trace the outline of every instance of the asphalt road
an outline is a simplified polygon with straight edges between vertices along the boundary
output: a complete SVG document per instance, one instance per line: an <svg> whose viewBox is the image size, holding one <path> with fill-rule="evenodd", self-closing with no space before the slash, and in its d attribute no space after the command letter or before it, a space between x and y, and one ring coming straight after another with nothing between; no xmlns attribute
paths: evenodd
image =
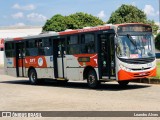
<svg viewBox="0 0 160 120"><path fill-rule="evenodd" d="M0 111L160 111L160 85L154 85L135 83L131 83L125 88L120 87L117 82L109 82L101 85L97 90L89 89L85 82L70 82L66 84L56 83L58 82L47 81L40 85L33 86L29 84L28 79L24 78L18 78L7 76L3 74L3 69L0 69ZM119 118L117 118L110 118L115 120ZM152 118L155 120L160 118ZM71 118L74 119L80 119L78 118ZM89 119L94 119L93 117ZM139 117L135 119L140 119ZM146 120L146 118L143 119ZM61 118L56 118L59 119ZM68 119L70 118L65 118Z"/></svg>

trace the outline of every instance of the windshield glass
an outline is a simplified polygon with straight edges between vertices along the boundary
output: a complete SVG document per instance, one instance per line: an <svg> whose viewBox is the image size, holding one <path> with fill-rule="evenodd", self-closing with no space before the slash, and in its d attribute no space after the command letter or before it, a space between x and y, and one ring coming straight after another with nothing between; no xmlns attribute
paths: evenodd
<svg viewBox="0 0 160 120"><path fill-rule="evenodd" d="M122 36L118 36L117 47L117 49L116 49L118 57L123 58L130 59L139 58L143 58L154 57L155 55L154 45L153 40L153 36L151 35L140 35L134 36L128 35L124 35Z"/></svg>

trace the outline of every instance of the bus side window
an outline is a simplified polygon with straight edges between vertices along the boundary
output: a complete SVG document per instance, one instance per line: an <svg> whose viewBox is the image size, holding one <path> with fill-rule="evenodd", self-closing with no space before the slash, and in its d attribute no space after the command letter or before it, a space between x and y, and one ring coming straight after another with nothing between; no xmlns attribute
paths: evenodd
<svg viewBox="0 0 160 120"><path fill-rule="evenodd" d="M12 57L16 56L15 55L14 43L10 42L11 43L5 43L5 53L7 58Z"/></svg>
<svg viewBox="0 0 160 120"><path fill-rule="evenodd" d="M38 46L37 40L30 40L26 42L26 56L37 56L38 55L38 51L37 44Z"/></svg>
<svg viewBox="0 0 160 120"><path fill-rule="evenodd" d="M80 50L79 37L78 35L71 35L73 36L68 36L67 39L67 54L80 54Z"/></svg>
<svg viewBox="0 0 160 120"><path fill-rule="evenodd" d="M82 50L82 53L94 53L95 51L95 38L94 34L85 34L81 36L82 48L81 52Z"/></svg>
<svg viewBox="0 0 160 120"><path fill-rule="evenodd" d="M53 53L52 42L50 38L43 38L43 39L39 41L39 55L49 56L53 55Z"/></svg>

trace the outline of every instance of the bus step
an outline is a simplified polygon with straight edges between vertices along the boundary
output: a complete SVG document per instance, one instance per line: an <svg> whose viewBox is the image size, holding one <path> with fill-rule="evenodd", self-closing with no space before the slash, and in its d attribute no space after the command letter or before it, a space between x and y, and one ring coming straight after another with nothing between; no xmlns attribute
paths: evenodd
<svg viewBox="0 0 160 120"><path fill-rule="evenodd" d="M107 82L116 81L114 79L100 79L101 82Z"/></svg>
<svg viewBox="0 0 160 120"><path fill-rule="evenodd" d="M57 78L57 80L60 80L65 81L67 79L63 78Z"/></svg>

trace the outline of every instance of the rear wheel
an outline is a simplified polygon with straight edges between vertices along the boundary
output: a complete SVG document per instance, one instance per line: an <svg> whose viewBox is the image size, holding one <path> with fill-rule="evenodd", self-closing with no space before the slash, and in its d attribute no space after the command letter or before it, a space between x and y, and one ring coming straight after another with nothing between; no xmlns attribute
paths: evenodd
<svg viewBox="0 0 160 120"><path fill-rule="evenodd" d="M129 81L118 81L119 85L124 87L128 85Z"/></svg>
<svg viewBox="0 0 160 120"><path fill-rule="evenodd" d="M29 80L32 85L34 85L38 84L37 74L35 69L31 69L29 72Z"/></svg>
<svg viewBox="0 0 160 120"><path fill-rule="evenodd" d="M88 73L87 82L89 87L92 88L97 88L99 84L99 81L97 80L97 76L95 71L94 70L90 70Z"/></svg>

